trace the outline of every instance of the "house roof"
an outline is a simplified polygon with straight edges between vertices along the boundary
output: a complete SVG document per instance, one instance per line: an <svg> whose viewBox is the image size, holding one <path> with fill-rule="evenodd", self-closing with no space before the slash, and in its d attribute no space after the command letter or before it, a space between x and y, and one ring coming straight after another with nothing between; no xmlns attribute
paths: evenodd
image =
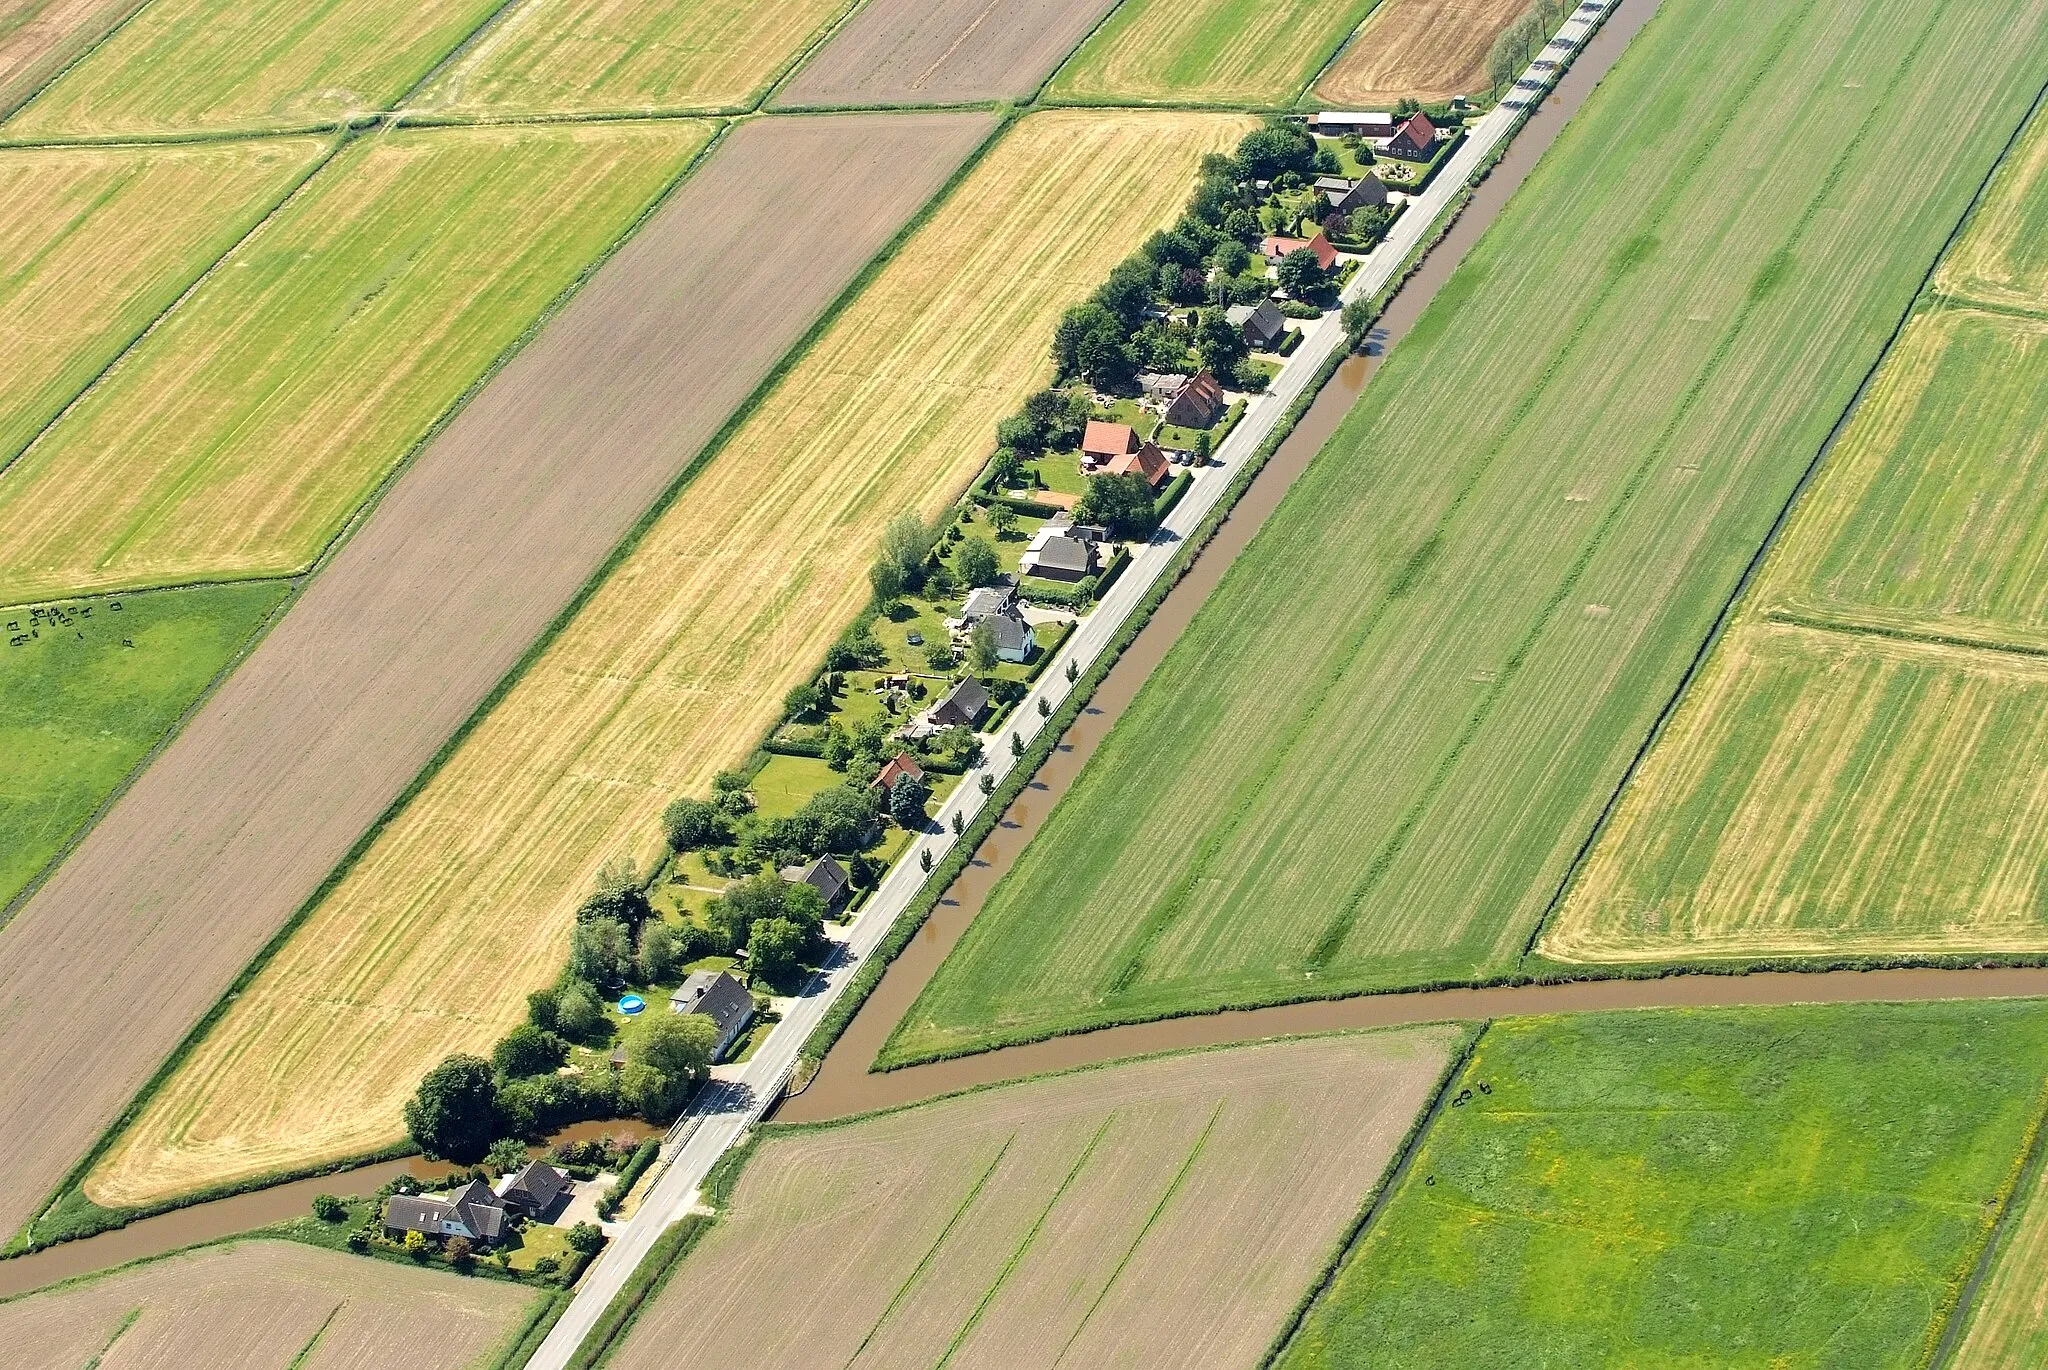
<svg viewBox="0 0 2048 1370"><path fill-rule="evenodd" d="M1275 235L1269 235L1261 241L1261 254L1269 259L1275 259L1286 256L1290 252L1311 246L1309 241L1294 237Z"/></svg>
<svg viewBox="0 0 2048 1370"><path fill-rule="evenodd" d="M1018 593L1013 585L977 587L968 594L960 616L962 622L970 624L987 615L1006 611L1014 608Z"/></svg>
<svg viewBox="0 0 2048 1370"><path fill-rule="evenodd" d="M753 1011L752 997L741 983L727 972L698 971L691 974L670 996L671 1008L676 1011L703 1014L713 1019L722 1036L731 1033L751 1016Z"/></svg>
<svg viewBox="0 0 2048 1370"><path fill-rule="evenodd" d="M1085 454L1105 456L1121 454L1135 449L1138 441L1136 433L1130 425L1090 419L1085 430L1081 449Z"/></svg>
<svg viewBox="0 0 2048 1370"><path fill-rule="evenodd" d="M989 701L988 691L973 677L961 679L933 708L931 715L934 721L957 722L970 724L979 718Z"/></svg>
<svg viewBox="0 0 2048 1370"><path fill-rule="evenodd" d="M850 877L844 867L831 857L825 855L804 866L784 868L780 873L785 880L807 884L818 891L828 906L835 902L850 884Z"/></svg>
<svg viewBox="0 0 2048 1370"><path fill-rule="evenodd" d="M1330 194L1334 197L1347 193L1353 188L1356 182L1348 178L1333 176L1317 176L1313 183L1316 188Z"/></svg>
<svg viewBox="0 0 2048 1370"><path fill-rule="evenodd" d="M1092 569L1092 550L1088 542L1079 537L1059 535L1047 539L1029 551L1026 558L1034 569L1040 567L1085 574Z"/></svg>
<svg viewBox="0 0 2048 1370"><path fill-rule="evenodd" d="M529 1162L507 1182L502 1197L508 1201L517 1198L535 1211L544 1210L570 1185L567 1177L544 1162L536 1160Z"/></svg>
<svg viewBox="0 0 2048 1370"><path fill-rule="evenodd" d="M1167 407L1170 413L1189 403L1201 408L1204 420L1226 406L1223 388L1211 372L1205 368L1188 380L1175 394Z"/></svg>
<svg viewBox="0 0 2048 1370"><path fill-rule="evenodd" d="M1169 466L1163 454L1156 444L1148 441L1136 451L1118 457L1109 462L1105 468L1108 474L1116 475L1134 473L1144 478L1149 485L1156 486L1169 476Z"/></svg>
<svg viewBox="0 0 2048 1370"><path fill-rule="evenodd" d="M1230 319L1242 329L1256 334L1259 338L1269 340L1277 339L1286 327L1286 315L1269 299L1254 307L1240 306L1244 311L1243 317Z"/></svg>
<svg viewBox="0 0 2048 1370"><path fill-rule="evenodd" d="M440 1233L442 1221L450 1214L450 1206L446 1200L439 1197L394 1195L386 1199L383 1211L383 1221L386 1228L436 1234Z"/></svg>
<svg viewBox="0 0 2048 1370"><path fill-rule="evenodd" d="M502 1233L507 1215L503 1202L482 1180L472 1180L448 1196L447 1202L454 1218L476 1238L494 1242Z"/></svg>
<svg viewBox="0 0 2048 1370"><path fill-rule="evenodd" d="M1033 643L1032 629L1020 616L1006 613L989 616L985 621L990 625L998 651L1026 651Z"/></svg>
<svg viewBox="0 0 2048 1370"><path fill-rule="evenodd" d="M1181 373L1161 373L1145 372L1139 374L1138 379L1140 386L1148 395L1163 398L1175 395L1187 384L1189 377Z"/></svg>
<svg viewBox="0 0 2048 1370"><path fill-rule="evenodd" d="M870 786L893 790L895 783L902 778L923 778L924 771L914 758L905 752L900 752L885 763Z"/></svg>
<svg viewBox="0 0 2048 1370"><path fill-rule="evenodd" d="M1335 250L1324 233L1319 230L1304 246L1314 253L1320 267L1326 272L1336 265L1338 258Z"/></svg>
<svg viewBox="0 0 2048 1370"><path fill-rule="evenodd" d="M1344 125L1365 125L1376 124L1390 126L1394 123L1394 116L1391 112L1377 111L1324 111L1309 116L1310 122L1319 126L1323 124Z"/></svg>

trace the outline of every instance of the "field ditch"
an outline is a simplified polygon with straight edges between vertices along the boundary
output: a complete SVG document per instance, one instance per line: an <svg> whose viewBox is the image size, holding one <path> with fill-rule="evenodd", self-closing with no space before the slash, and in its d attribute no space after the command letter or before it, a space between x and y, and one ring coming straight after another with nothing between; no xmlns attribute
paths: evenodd
<svg viewBox="0 0 2048 1370"><path fill-rule="evenodd" d="M684 1260L607 1362L617 1369L720 1364L720 1348L743 1336L753 1365L877 1364L1255 1366L1348 1230L1443 1076L1463 1032L1442 1026L1183 1054L1024 1082L826 1128L769 1128L748 1159L719 1221Z"/></svg>
<svg viewBox="0 0 2048 1370"><path fill-rule="evenodd" d="M400 1106L425 1068L452 1051L484 1049L525 1014L525 994L552 981L565 963L572 914L603 861L659 843L658 811L675 794L700 792L778 718L782 693L803 680L866 599L868 555L886 521L908 505L929 516L955 497L985 459L988 430L1046 378L1043 342L1059 312L1176 211L1202 153L1231 146L1250 124L1240 115L1050 112L1020 120L807 350L431 780L382 833L159 1093L87 1184L99 1203L137 1204L227 1181L364 1153L398 1140ZM457 1014L441 1007L448 976L478 986Z"/></svg>
<svg viewBox="0 0 2048 1370"><path fill-rule="evenodd" d="M1738 19L1695 2L1665 5L1460 270L1155 674L890 1043L891 1064L1164 1014L1483 978L1513 966L1585 836L1811 459L1892 335L1935 257L2035 97L2038 32L2003 24L2043 21L1905 0L1858 16L1796 2ZM1913 198L1896 196L1889 170L1933 111L1981 132ZM1767 132L1790 120L1816 134L1790 143Z"/></svg>
<svg viewBox="0 0 2048 1370"><path fill-rule="evenodd" d="M984 115L763 121L731 136L401 474L275 627L0 934L0 1030L21 1047L0 1063L0 1112L22 1140L0 1185L0 1228L22 1226L180 1043L441 750L784 353L989 129ZM786 221L776 256L741 251L798 193L833 196L853 210ZM106 1006L148 1002L114 1034L91 1029Z"/></svg>

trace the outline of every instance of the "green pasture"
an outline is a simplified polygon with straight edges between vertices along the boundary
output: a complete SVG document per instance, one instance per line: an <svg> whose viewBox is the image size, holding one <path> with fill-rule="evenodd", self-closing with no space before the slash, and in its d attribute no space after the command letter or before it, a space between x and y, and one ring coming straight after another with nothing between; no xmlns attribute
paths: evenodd
<svg viewBox="0 0 2048 1370"><path fill-rule="evenodd" d="M1083 103L1180 102L1276 106L1292 101L1375 5L1372 0L1125 0L1056 75L1047 92L1051 100Z"/></svg>
<svg viewBox="0 0 2048 1370"><path fill-rule="evenodd" d="M1836 1367L1853 1370L1924 1366L2012 1188L2041 1109L2048 1014L2038 1002L2005 1002L1606 1014L1510 1021L1489 1029L1392 1194L1277 1362L1282 1370L1334 1367L1631 1367Z"/></svg>
<svg viewBox="0 0 2048 1370"><path fill-rule="evenodd" d="M7 757L0 797L0 908L14 898L90 817L241 648L287 592L283 583L267 582L62 601L59 618L33 616L30 607L0 609L0 755Z"/></svg>
<svg viewBox="0 0 2048 1370"><path fill-rule="evenodd" d="M883 1056L895 1063L1172 1013L1485 977L1512 969L1580 845L1791 492L1897 326L1928 269L2038 91L2048 13L2021 1L1893 0L1853 7L1779 0L1733 9L1699 0L1668 0L1378 373L1351 414L1194 619L896 1032ZM1950 130L1945 158L1919 156L1930 120ZM1897 166L1923 167L1911 194L1900 194Z"/></svg>
<svg viewBox="0 0 2048 1370"><path fill-rule="evenodd" d="M2048 649L2048 321L1957 307L1937 307L1917 317L1894 349L1773 557L1760 601L1766 610L1837 623Z"/></svg>
<svg viewBox="0 0 2048 1370"><path fill-rule="evenodd" d="M0 128L0 136L14 139L259 130L340 125L351 115L388 108L493 13L503 0L163 0L146 5L116 33L57 79Z"/></svg>

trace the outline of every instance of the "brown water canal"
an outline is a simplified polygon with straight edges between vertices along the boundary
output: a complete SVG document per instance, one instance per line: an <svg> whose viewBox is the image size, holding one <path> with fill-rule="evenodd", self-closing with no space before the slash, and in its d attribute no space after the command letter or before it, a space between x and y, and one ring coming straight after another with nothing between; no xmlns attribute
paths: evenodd
<svg viewBox="0 0 2048 1370"><path fill-rule="evenodd" d="M819 1121L906 1103L966 1088L1135 1055L1293 1034L1453 1019L1630 1008L2048 995L2048 969L1951 971L1931 970L1679 976L1382 995L1173 1019L1090 1032L877 1075L867 1067L1004 874L1231 564L1355 403L1385 350L1400 340L1657 6L1655 0L1624 0L1473 197L1459 220L1392 301L1363 356L1346 361L1123 656L1041 769L887 973L807 1087L781 1102L773 1116L780 1121Z"/></svg>

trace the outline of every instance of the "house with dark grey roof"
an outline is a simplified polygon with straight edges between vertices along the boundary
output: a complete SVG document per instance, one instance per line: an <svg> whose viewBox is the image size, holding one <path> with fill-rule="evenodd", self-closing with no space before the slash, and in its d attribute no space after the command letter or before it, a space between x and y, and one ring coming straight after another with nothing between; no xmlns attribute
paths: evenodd
<svg viewBox="0 0 2048 1370"><path fill-rule="evenodd" d="M1097 567L1095 547L1088 540L1076 535L1069 526L1048 524L1036 532L1019 561L1021 574L1065 582L1078 581L1094 573Z"/></svg>
<svg viewBox="0 0 2048 1370"><path fill-rule="evenodd" d="M722 1057L755 1015L753 999L745 986L727 972L698 971L691 974L670 996L671 1012L703 1014L712 1020L719 1032L713 1051L714 1060Z"/></svg>
<svg viewBox="0 0 2048 1370"><path fill-rule="evenodd" d="M959 620L963 626L970 626L982 618L997 614L1016 611L1019 594L1013 585L1004 584L976 588L967 595Z"/></svg>
<svg viewBox="0 0 2048 1370"><path fill-rule="evenodd" d="M924 717L937 729L955 726L973 726L979 722L989 705L990 697L985 687L971 676L958 682Z"/></svg>
<svg viewBox="0 0 2048 1370"><path fill-rule="evenodd" d="M1346 214L1362 209L1385 205L1388 201L1387 187L1376 176L1368 175L1355 181L1340 177L1323 176L1315 179L1315 184L1335 211Z"/></svg>
<svg viewBox="0 0 2048 1370"><path fill-rule="evenodd" d="M1227 320L1238 327L1247 344L1259 350L1271 351L1279 346L1286 331L1286 316L1271 300L1260 302L1256 307L1245 305L1234 306L1225 312Z"/></svg>
<svg viewBox="0 0 2048 1370"><path fill-rule="evenodd" d="M781 878L793 884L805 884L817 890L823 900L828 915L837 912L845 900L850 889L850 876L842 865L829 856L823 856L806 865L785 867L780 870Z"/></svg>
<svg viewBox="0 0 2048 1370"><path fill-rule="evenodd" d="M475 1246L489 1246L501 1241L508 1227L510 1218L505 1202L481 1181L473 1180L447 1196L393 1196L386 1200L382 1222L387 1236L416 1231L435 1239L465 1238Z"/></svg>
<svg viewBox="0 0 2048 1370"><path fill-rule="evenodd" d="M998 659L1014 663L1021 663L1029 660L1037 645L1032 627L1019 613L1009 612L992 615L983 620L990 626Z"/></svg>
<svg viewBox="0 0 2048 1370"><path fill-rule="evenodd" d="M505 1207L511 1212L542 1220L561 1197L571 1191L571 1183L566 1175L543 1162L535 1160L507 1179L498 1193Z"/></svg>

